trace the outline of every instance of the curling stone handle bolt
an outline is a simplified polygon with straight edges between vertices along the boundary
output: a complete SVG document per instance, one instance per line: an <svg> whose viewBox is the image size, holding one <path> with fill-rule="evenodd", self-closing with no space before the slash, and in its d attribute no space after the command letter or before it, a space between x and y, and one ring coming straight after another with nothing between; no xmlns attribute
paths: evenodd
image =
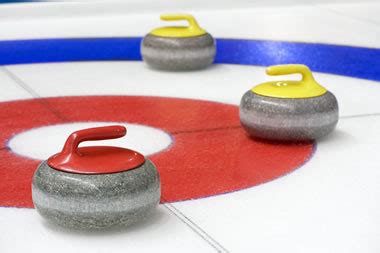
<svg viewBox="0 0 380 253"><path fill-rule="evenodd" d="M279 75L300 74L302 75L302 80L300 80L300 84L307 86L314 85L318 85L313 77L313 76L310 70L307 66L300 64L289 64L285 65L279 65L271 66L266 69L266 73L269 75L273 75L275 76Z"/></svg>
<svg viewBox="0 0 380 253"><path fill-rule="evenodd" d="M189 24L188 29L191 30L202 30L193 16L188 14L165 14L160 16L161 20L168 21L173 21L184 20L188 21Z"/></svg>
<svg viewBox="0 0 380 253"><path fill-rule="evenodd" d="M66 141L61 153L63 155L69 156L78 152L78 147L81 142L88 141L104 140L120 138L126 135L127 130L124 126L116 125L111 126L99 127L85 129L77 131L71 134Z"/></svg>

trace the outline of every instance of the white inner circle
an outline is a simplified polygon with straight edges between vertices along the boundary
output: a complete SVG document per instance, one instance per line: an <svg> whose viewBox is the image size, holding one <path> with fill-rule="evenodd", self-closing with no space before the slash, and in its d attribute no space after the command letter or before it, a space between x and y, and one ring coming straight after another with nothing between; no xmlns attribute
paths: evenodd
<svg viewBox="0 0 380 253"><path fill-rule="evenodd" d="M36 128L23 132L13 137L8 144L10 149L15 153L27 157L40 160L45 160L61 150L68 136L75 131L87 128L111 125L123 125L127 127L127 134L125 137L116 139L99 141L87 141L79 146L113 146L122 147L134 150L146 155L150 155L166 149L172 142L169 134L159 129L150 127L143 125L122 123L110 122L84 122L82 123L71 123L54 125Z"/></svg>

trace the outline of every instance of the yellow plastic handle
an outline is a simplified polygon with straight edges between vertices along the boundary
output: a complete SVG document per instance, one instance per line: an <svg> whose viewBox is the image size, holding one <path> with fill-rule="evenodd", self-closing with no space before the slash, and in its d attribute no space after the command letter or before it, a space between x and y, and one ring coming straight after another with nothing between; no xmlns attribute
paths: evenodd
<svg viewBox="0 0 380 253"><path fill-rule="evenodd" d="M273 76L284 75L297 74L301 74L302 76L302 80L300 80L300 84L308 86L312 85L310 86L318 85L315 80L310 70L306 65L298 64L289 64L285 65L279 65L271 66L266 69L266 73L269 75Z"/></svg>
<svg viewBox="0 0 380 253"><path fill-rule="evenodd" d="M253 88L252 91L253 92L260 95L279 98L309 98L318 96L322 95L328 91L325 88L316 82L310 70L307 66L299 64L290 64L286 65L281 65L271 66L266 69L266 74L273 76L281 75L298 74L302 74L302 79L298 81L285 80L268 82L261 84Z"/></svg>
<svg viewBox="0 0 380 253"><path fill-rule="evenodd" d="M188 29L193 30L202 30L193 16L189 14L164 14L160 16L160 19L164 21L177 21L186 20L189 24Z"/></svg>
<svg viewBox="0 0 380 253"><path fill-rule="evenodd" d="M155 29L149 33L157 36L168 37L191 37L203 35L207 32L201 28L193 16L189 14L165 14L160 16L161 20L166 21L183 21L181 20L187 21L189 25L187 26L183 26L163 27Z"/></svg>

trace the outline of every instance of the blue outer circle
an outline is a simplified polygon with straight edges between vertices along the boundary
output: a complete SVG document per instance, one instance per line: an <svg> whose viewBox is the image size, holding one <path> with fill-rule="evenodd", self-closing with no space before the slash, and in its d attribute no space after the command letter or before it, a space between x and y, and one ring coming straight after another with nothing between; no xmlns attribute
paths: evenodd
<svg viewBox="0 0 380 253"><path fill-rule="evenodd" d="M217 51L215 63L265 66L279 64L299 63L308 65L313 71L354 77L371 80L380 81L380 49L312 43L238 39L217 39ZM47 39L19 40L0 41L0 65L57 62L84 61L122 60L141 61L140 51L141 37L127 37L125 38L101 38Z"/></svg>

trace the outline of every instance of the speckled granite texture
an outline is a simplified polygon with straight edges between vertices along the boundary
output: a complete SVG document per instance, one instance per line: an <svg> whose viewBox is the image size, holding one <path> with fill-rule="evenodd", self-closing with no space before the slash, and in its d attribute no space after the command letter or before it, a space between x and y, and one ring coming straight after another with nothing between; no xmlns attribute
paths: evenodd
<svg viewBox="0 0 380 253"><path fill-rule="evenodd" d="M195 37L181 38L175 38L161 37L149 34L143 38L141 49L141 53L144 61L151 67L162 70L175 71L188 71L202 69L213 63L215 57L216 49L214 38L209 34L207 34Z"/></svg>
<svg viewBox="0 0 380 253"><path fill-rule="evenodd" d="M332 93L328 92L321 96L311 98L293 99L275 98L258 95L249 90L242 98L240 105L240 120L242 125L249 134L254 137L265 139L283 141L308 141L320 138L330 133L336 126L339 114L337 101L335 97Z"/></svg>
<svg viewBox="0 0 380 253"><path fill-rule="evenodd" d="M45 161L41 163L33 178L32 191L33 202L37 210L41 215L49 220L64 226L85 229L97 229L109 227L117 225L130 225L146 217L158 204L160 200L160 182L159 175L154 165L147 159L144 164L137 168L123 172L110 174L89 175L68 173L52 169Z"/></svg>

